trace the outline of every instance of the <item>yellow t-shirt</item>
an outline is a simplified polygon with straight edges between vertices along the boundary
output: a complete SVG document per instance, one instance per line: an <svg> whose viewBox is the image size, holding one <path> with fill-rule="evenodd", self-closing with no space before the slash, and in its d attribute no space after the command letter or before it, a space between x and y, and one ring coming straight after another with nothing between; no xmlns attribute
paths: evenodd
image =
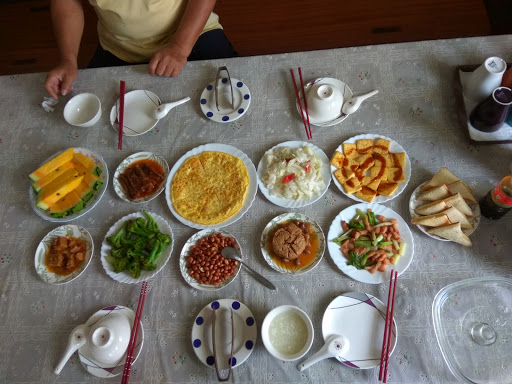
<svg viewBox="0 0 512 384"><path fill-rule="evenodd" d="M176 31L186 8L188 2L181 0L88 0L94 8L98 17L98 33L100 42L103 48L123 60L131 63L148 62L155 53L166 46ZM202 33L215 29L222 29L217 15L212 12L203 29Z"/></svg>

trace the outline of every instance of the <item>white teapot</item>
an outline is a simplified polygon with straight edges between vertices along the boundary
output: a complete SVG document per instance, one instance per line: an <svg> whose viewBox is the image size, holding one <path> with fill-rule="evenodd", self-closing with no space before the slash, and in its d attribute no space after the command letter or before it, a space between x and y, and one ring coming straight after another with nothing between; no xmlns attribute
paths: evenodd
<svg viewBox="0 0 512 384"><path fill-rule="evenodd" d="M129 318L124 311L106 310L108 308L123 308L121 307L107 307L98 312L90 318L86 324L80 325L75 328L70 335L64 355L54 370L54 374L59 374L68 360L76 350L80 348L81 353L96 362L103 367L114 367L123 359L126 353L131 333L132 324ZM103 316L98 316L99 312L104 312ZM134 312L126 308L124 309L128 310Z"/></svg>

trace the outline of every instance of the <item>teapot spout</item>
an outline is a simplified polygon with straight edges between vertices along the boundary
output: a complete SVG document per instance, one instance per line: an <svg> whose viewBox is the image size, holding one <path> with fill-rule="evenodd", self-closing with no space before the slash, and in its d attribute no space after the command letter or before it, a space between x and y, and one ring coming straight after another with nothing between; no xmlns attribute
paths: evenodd
<svg viewBox="0 0 512 384"><path fill-rule="evenodd" d="M67 362L74 352L86 343L87 339L88 327L84 325L79 325L72 331L69 337L67 345L63 356L55 368L54 371L55 374L60 374L60 373Z"/></svg>

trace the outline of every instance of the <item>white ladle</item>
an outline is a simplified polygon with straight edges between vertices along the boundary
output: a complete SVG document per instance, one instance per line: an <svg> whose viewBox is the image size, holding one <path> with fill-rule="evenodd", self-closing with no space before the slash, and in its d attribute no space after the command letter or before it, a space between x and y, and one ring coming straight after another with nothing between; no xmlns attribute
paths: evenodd
<svg viewBox="0 0 512 384"><path fill-rule="evenodd" d="M190 97L186 97L182 99L174 102L162 104L160 105L155 109L153 117L158 120L163 118L167 115L169 111L175 107L184 103L190 100Z"/></svg>
<svg viewBox="0 0 512 384"><path fill-rule="evenodd" d="M362 102L372 96L378 93L378 90L374 90L370 92L365 94L353 97L350 100L343 104L342 109L342 117L353 113L357 111L359 108Z"/></svg>
<svg viewBox="0 0 512 384"><path fill-rule="evenodd" d="M349 344L348 340L344 336L338 335L330 335L326 341L325 345L317 352L312 356L301 363L297 365L298 370L302 371L308 368L312 365L322 360L327 358L336 357L341 355L347 351Z"/></svg>

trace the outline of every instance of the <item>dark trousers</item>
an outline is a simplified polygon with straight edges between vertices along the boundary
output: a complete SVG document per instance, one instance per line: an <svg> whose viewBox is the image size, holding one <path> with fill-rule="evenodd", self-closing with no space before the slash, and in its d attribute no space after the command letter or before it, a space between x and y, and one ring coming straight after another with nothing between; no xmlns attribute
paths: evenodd
<svg viewBox="0 0 512 384"><path fill-rule="evenodd" d="M189 61L237 57L238 55L225 35L222 29L216 29L204 33L199 37L188 58ZM129 63L120 59L108 51L103 49L99 44L95 53L88 65L88 68L93 68L141 64L143 63Z"/></svg>

